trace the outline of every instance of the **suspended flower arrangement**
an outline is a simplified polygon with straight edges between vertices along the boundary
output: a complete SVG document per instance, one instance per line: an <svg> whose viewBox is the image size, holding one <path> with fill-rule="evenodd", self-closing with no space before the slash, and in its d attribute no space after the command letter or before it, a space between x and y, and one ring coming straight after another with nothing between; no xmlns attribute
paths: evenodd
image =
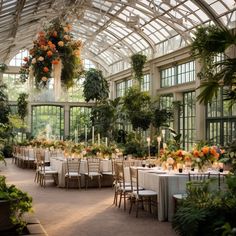
<svg viewBox="0 0 236 236"><path fill-rule="evenodd" d="M38 37L33 43L33 48L29 51L30 56L23 59L25 62L20 69L20 77L22 82L24 82L34 75L35 80L35 84L37 88L42 88L46 86L50 78L53 77L54 79L54 87L60 87L61 83L64 87L69 88L74 84L74 81L83 70L82 65L80 58L80 53L82 45L82 42L73 40L73 37L71 33L71 26L67 23L64 24L59 21L59 19L55 19L46 27L45 27L44 31L38 33Z"/></svg>

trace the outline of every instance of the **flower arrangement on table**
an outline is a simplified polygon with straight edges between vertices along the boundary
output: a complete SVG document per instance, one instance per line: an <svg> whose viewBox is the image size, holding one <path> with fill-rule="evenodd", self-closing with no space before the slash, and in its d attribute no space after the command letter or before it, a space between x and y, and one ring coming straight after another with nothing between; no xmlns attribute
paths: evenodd
<svg viewBox="0 0 236 236"><path fill-rule="evenodd" d="M161 149L160 152L160 162L162 163L164 162L171 165L178 164L183 164L187 162L191 162L192 157L191 153L181 149L174 151L167 149Z"/></svg>
<svg viewBox="0 0 236 236"><path fill-rule="evenodd" d="M43 31L38 33L38 37L33 43L33 47L30 51L30 56L25 58L24 57L25 64L23 64L20 70L20 78L23 83L28 79L30 75L31 70L35 78L35 84L37 88L45 87L50 77L52 77L52 72L54 69L54 78L56 82L56 77L60 77L61 82L68 88L72 86L77 75L83 71L81 62L80 57L80 53L82 45L82 42L73 40L72 34L70 33L71 29L71 25L66 23L64 24L59 21L59 19L54 19ZM55 68L58 68L56 72Z"/></svg>
<svg viewBox="0 0 236 236"><path fill-rule="evenodd" d="M212 165L213 163L218 161L223 154L224 152L224 150L216 146L208 146L198 147L196 146L192 151L192 158L194 165L199 166L197 167L201 170L204 166Z"/></svg>

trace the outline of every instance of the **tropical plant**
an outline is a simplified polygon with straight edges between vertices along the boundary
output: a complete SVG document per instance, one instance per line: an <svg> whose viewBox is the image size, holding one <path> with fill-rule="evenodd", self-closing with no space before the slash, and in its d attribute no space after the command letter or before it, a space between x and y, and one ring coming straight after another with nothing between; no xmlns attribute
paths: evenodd
<svg viewBox="0 0 236 236"><path fill-rule="evenodd" d="M119 105L120 99L121 98L117 98L113 100L106 100L99 103L92 107L91 115L91 119L97 133L99 133L104 137L109 137L109 140L113 139L113 133L115 129L117 120L119 116L118 112L119 110L117 109Z"/></svg>
<svg viewBox="0 0 236 236"><path fill-rule="evenodd" d="M91 100L94 100L99 101L107 99L109 95L109 88L107 80L103 77L102 71L92 68L90 68L85 74L85 80L83 84L84 88L83 92L84 92L85 101L88 102Z"/></svg>
<svg viewBox="0 0 236 236"><path fill-rule="evenodd" d="M208 186L209 182L205 182L197 183L192 182L187 184L187 197L179 206L174 216L172 224L173 227L178 234L182 236L199 236L197 235L208 236L213 235L217 236L221 236L225 231L225 227L224 227L226 223L230 225L230 227L235 228L236 224L234 218L235 213L236 215L236 205L235 176L230 174L227 178L228 189L224 191L209 191ZM233 184L233 188L229 183Z"/></svg>
<svg viewBox="0 0 236 236"><path fill-rule="evenodd" d="M202 82L200 86L201 91L198 97L198 100L206 104L211 101L216 96L218 91L220 87L223 87L225 91L226 99L230 101L232 106L236 101L236 79L235 75L236 71L236 60L235 55L231 56L229 51L235 51L231 49L232 46L236 47L236 39L235 32L232 30L219 28L216 26L202 26L197 28L195 35L194 40L191 46L192 50L192 55L196 58L200 59L202 66L201 72L198 75ZM215 59L221 54L222 58L219 60Z"/></svg>
<svg viewBox="0 0 236 236"><path fill-rule="evenodd" d="M13 185L8 186L6 183L6 179L4 176L0 176L0 199L3 200L9 201L10 205L10 219L13 225L16 225L18 229L18 232L22 231L26 224L25 220L23 218L24 213L32 211L32 197L31 197L26 193L22 191Z"/></svg>
<svg viewBox="0 0 236 236"><path fill-rule="evenodd" d="M163 127L169 127L168 123L167 125L168 119L169 121L172 116L173 118L173 112L170 111L166 109L161 109L158 107L154 108L153 110L152 123L153 127L157 128L157 132L160 133L160 128Z"/></svg>
<svg viewBox="0 0 236 236"><path fill-rule="evenodd" d="M143 71L144 65L147 59L148 58L144 55L139 53L135 54L134 53L131 57L131 62L132 68L134 72L134 78L138 80L140 82L143 77Z"/></svg>
<svg viewBox="0 0 236 236"><path fill-rule="evenodd" d="M140 91L140 89L136 87L131 87L127 92L123 98L124 103L124 107L129 119L130 120L134 130L138 130L139 128L143 130L147 130L149 128L151 121L151 109L150 107L151 103L151 99L148 93Z"/></svg>

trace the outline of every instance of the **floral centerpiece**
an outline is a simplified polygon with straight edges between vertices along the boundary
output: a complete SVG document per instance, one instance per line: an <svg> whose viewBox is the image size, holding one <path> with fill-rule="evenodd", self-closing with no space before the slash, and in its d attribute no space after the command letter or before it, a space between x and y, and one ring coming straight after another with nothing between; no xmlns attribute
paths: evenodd
<svg viewBox="0 0 236 236"><path fill-rule="evenodd" d="M168 149L161 149L160 154L160 160L162 163L165 162L168 164L172 165L183 164L191 161L192 157L191 153L181 149L174 151L172 151Z"/></svg>
<svg viewBox="0 0 236 236"><path fill-rule="evenodd" d="M52 73L54 69L54 75L53 75L55 82L57 77L67 88L72 86L73 82L76 77L82 70L82 66L80 59L80 53L82 45L82 42L73 40L72 34L70 33L71 29L71 25L67 23L64 24L59 21L59 19L55 19L46 27L45 27L44 31L38 33L38 37L33 43L33 47L30 51L30 56L25 58L24 57L25 64L23 64L20 70L20 78L24 83L29 77L31 71L35 79L35 84L37 88L45 87L52 76Z"/></svg>
<svg viewBox="0 0 236 236"><path fill-rule="evenodd" d="M201 171L204 166L212 165L213 163L218 161L221 156L224 152L224 150L216 146L208 146L198 147L196 146L192 151L192 159L195 165L196 165Z"/></svg>

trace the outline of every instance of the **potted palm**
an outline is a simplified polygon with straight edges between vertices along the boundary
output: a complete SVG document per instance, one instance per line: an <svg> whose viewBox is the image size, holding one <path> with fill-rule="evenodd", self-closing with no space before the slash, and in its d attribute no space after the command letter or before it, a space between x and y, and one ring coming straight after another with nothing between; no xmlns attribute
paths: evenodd
<svg viewBox="0 0 236 236"><path fill-rule="evenodd" d="M17 188L16 186L12 185L8 186L6 183L6 179L4 176L0 176L0 232L15 227L18 233L20 233L26 225L26 223L23 219L23 217L24 213L32 211L32 197L31 197L26 193Z"/></svg>

